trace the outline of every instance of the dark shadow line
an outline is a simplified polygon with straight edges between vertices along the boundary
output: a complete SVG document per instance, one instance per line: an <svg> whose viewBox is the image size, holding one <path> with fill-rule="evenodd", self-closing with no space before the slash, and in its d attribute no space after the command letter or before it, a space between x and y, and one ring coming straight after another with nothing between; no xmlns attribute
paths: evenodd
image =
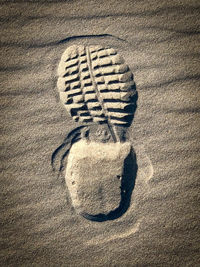
<svg viewBox="0 0 200 267"><path fill-rule="evenodd" d="M146 25L141 27L139 26L136 28L141 30L145 29L150 30L156 29L154 30L165 31L166 31L179 34L192 35L199 35L200 33L200 31L198 30L190 30L178 29L174 29L169 27L169 28L162 25L163 26L153 25Z"/></svg>
<svg viewBox="0 0 200 267"><path fill-rule="evenodd" d="M172 113L181 114L188 114L192 113L195 114L200 113L200 108L198 107L188 107L188 108L172 109L163 109L163 111L164 111L168 114Z"/></svg>
<svg viewBox="0 0 200 267"><path fill-rule="evenodd" d="M61 159L59 161L60 165L58 169L60 173L61 170L62 172L63 166L64 168L63 163L70 150L72 145L78 141L80 140L81 134L83 129L87 127L88 126L83 125L76 128L69 132L61 145L55 149L51 156L51 165L54 172L56 170L55 163L56 159L59 158ZM62 154L60 157L59 154L62 153Z"/></svg>
<svg viewBox="0 0 200 267"><path fill-rule="evenodd" d="M157 87L161 88L163 86L167 86L173 83L183 82L185 81L198 80L196 81L200 80L200 75L196 74L198 75L194 75L188 76L180 77L168 80L169 81L162 81L158 83L145 85L144 86L140 86L142 90L143 89L151 89Z"/></svg>
<svg viewBox="0 0 200 267"><path fill-rule="evenodd" d="M92 15L92 14L81 15L79 14L74 16L74 15L63 16L55 17L55 18L51 15L47 15L41 16L42 15L34 16L30 16L30 19L46 18L48 19L63 19L70 20L77 19L81 20L84 19L86 20L98 18L115 17L151 17L153 16L167 14L177 12L181 12L182 16L183 14L194 13L198 13L199 9L199 7L186 5L184 6L173 6L163 7L152 10L147 10L135 12L125 12L107 13L103 15L99 14ZM1 4L8 4L8 0L4 1L6 2L2 1ZM12 18L19 18L19 16L13 14ZM13 0L13 2L17 2L22 3L22 1L17 0ZM35 3L40 2L40 0L34 0L34 4ZM3 16L5 17L2 20L10 17L8 16ZM33 3L30 1L26 1L24 2ZM45 4L48 4L47 0L46 2L45 0ZM63 0L64 3L67 0ZM24 17L27 18L26 14ZM55 2L50 2L53 3Z"/></svg>
<svg viewBox="0 0 200 267"><path fill-rule="evenodd" d="M89 214L85 212L81 212L80 215L89 220L98 222L102 222L110 220L114 220L122 216L128 209L130 207L132 192L134 188L138 168L136 156L132 147L131 150L124 162L124 166L122 179L121 186L121 200L119 205L116 209L112 211L107 214L101 214L103 213L92 215L94 214Z"/></svg>
<svg viewBox="0 0 200 267"><path fill-rule="evenodd" d="M68 148L62 156L60 163L59 171L62 171L64 167L64 163L63 165L65 159L69 152L73 144L77 142L81 139L81 133L79 132L77 132L74 136L70 142L69 150Z"/></svg>
<svg viewBox="0 0 200 267"><path fill-rule="evenodd" d="M97 34L95 35L80 35L70 36L64 39L57 42L57 44L61 44L69 41L78 39L91 38L95 38L110 37L114 38L121 41L125 42L127 41L123 39L118 37L111 34Z"/></svg>
<svg viewBox="0 0 200 267"><path fill-rule="evenodd" d="M7 46L24 48L28 49L35 48L33 49L42 48L56 46L74 39L82 38L81 39L85 38L112 37L116 39L126 43L133 47L137 47L140 45L145 45L150 43L148 42L152 42L156 44L162 43L172 39L172 37L170 36L162 39L155 42L155 39L153 38L146 38L139 40L134 40L134 43L115 36L110 34L102 34L98 35L90 35L70 36L62 40L58 41L51 41L47 43L27 43L7 42L0 42L0 47L4 47ZM196 31L190 32L185 32L187 31L183 32L178 32L181 34L185 34L189 36L192 35L197 35L200 33ZM178 38L182 38L182 36L177 36Z"/></svg>

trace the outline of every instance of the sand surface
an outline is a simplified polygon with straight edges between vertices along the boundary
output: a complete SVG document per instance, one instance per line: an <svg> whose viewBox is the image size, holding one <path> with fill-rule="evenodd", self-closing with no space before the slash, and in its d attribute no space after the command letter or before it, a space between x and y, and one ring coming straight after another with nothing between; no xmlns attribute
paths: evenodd
<svg viewBox="0 0 200 267"><path fill-rule="evenodd" d="M1 190L0 231L1 241L0 266L199 266L199 173L199 100L200 96L199 89L200 68L199 59L199 19L200 6L199 1L191 0L174 1L158 0L146 1L142 0L100 1L1 1L0 17L1 21L0 59L1 65L1 175L0 186ZM136 152L138 168L135 187L132 196L131 204L127 212L117 220L102 222L91 222L77 215L73 209L65 183L63 173L59 178L51 169L50 161L52 152L60 145L68 132L77 126L60 102L56 86L57 78L57 69L61 56L66 48L72 44L81 45L108 45L116 49L123 57L133 72L138 92L138 105L133 123L129 130L129 138Z"/></svg>

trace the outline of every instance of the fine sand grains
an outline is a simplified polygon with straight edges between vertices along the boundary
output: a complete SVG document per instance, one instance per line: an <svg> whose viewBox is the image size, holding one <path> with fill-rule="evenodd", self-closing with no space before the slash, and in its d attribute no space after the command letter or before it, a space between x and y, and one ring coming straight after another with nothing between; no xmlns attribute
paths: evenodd
<svg viewBox="0 0 200 267"><path fill-rule="evenodd" d="M0 261L2 266L193 266L199 266L199 149L199 84L199 1L193 0L172 1L160 0L145 1L141 0L131 1L120 0L84 1L28 1L20 0L10 1L2 0L0 4L1 36L0 44L1 100L1 176L0 180L1 196L0 218L1 224L0 234L1 242ZM57 86L57 69L62 55L67 48L74 45L79 46L109 46L116 50L125 61L134 75L138 96L137 107L133 122L128 132L129 140L135 151L138 170L129 210L117 220L101 222L91 222L77 215L71 202L70 194L65 184L65 172L58 176L52 171L50 161L52 152L57 148L65 137L76 125L60 102Z"/></svg>

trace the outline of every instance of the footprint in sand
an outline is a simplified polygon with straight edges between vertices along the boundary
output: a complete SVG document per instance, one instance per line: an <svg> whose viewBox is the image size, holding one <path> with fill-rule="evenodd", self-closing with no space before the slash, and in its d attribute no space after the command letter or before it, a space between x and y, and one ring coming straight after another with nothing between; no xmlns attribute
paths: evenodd
<svg viewBox="0 0 200 267"><path fill-rule="evenodd" d="M131 125L136 108L137 94L132 72L115 49L109 47L95 46L71 46L63 53L58 69L58 80L57 85L60 94L60 98L68 112L76 122L81 122L83 125L71 131L66 138L61 146L56 149L52 156L52 163L54 163L56 158L59 153L61 154L60 166L59 171L64 167L64 160L69 153L66 170L66 182L73 205L78 213L87 219L99 222L109 220L113 220L121 216L128 210L137 173L137 165L135 153L131 145L126 139L126 129Z"/></svg>

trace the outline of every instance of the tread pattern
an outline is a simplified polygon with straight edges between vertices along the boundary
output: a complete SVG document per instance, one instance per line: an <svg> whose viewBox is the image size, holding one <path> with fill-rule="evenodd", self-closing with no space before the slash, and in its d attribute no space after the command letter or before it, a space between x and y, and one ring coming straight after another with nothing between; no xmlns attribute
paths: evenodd
<svg viewBox="0 0 200 267"><path fill-rule="evenodd" d="M116 50L110 47L92 46L71 46L63 53L58 69L58 79L57 86L59 90L61 100L75 121L80 121L86 123L90 123L95 122L100 124L109 122L110 124L120 126L128 127L130 121L129 117L132 117L136 102L134 97L136 93L133 75L128 67L124 62L123 58L118 55Z"/></svg>

